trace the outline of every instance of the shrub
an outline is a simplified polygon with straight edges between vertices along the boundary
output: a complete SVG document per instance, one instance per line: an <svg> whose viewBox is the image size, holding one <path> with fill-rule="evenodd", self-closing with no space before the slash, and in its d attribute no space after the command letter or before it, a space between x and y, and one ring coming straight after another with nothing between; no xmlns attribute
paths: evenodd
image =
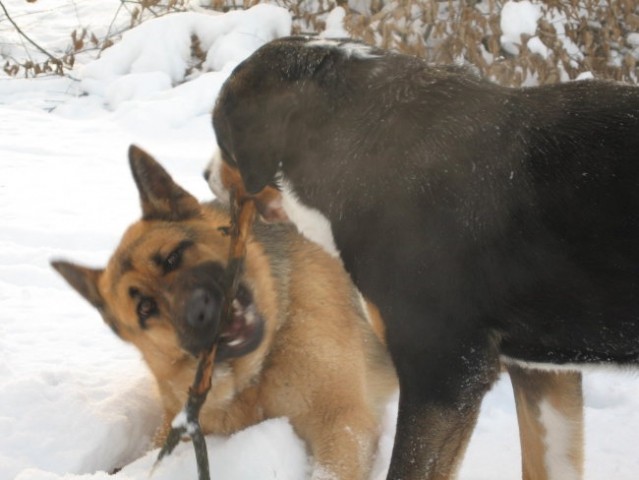
<svg viewBox="0 0 639 480"><path fill-rule="evenodd" d="M345 27L352 37L381 47L421 56L434 63L460 62L473 65L482 74L502 84L514 86L551 83L570 80L585 74L600 78L637 83L639 49L639 0L523 0L518 2L494 0L269 0L292 12L295 34L315 34L324 30L327 16L337 6L345 8ZM64 67L72 67L75 54L89 47L100 50L108 47L120 32L109 32L101 39L85 30L74 31L67 51L55 58L52 54L43 63L7 61L4 72L14 75L22 70L34 74L52 70L52 64L60 74ZM128 28L154 16L190 8L196 0L122 0L116 15L124 8L129 17ZM198 7L221 11L248 8L263 0L197 0ZM526 28L518 28L514 23L524 20L529 23L534 22Z"/></svg>

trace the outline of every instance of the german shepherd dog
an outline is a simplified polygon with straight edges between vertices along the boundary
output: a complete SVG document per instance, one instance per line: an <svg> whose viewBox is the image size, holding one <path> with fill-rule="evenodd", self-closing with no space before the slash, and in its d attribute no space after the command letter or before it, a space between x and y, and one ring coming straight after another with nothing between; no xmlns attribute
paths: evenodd
<svg viewBox="0 0 639 480"><path fill-rule="evenodd" d="M233 308L233 322L220 334L212 387L200 416L203 432L227 435L269 418L287 416L314 458L313 478L367 479L377 445L380 417L397 381L385 346L371 327L382 327L374 307L366 305L338 261L285 225L269 225L258 222L248 243L245 267ZM51 262L55 269L100 312L104 320L121 339L136 345L157 381L166 418L156 443L163 443L172 419L183 407L196 370L198 354L211 345L222 302L221 283L230 241L220 230L231 223L226 209L218 204L201 204L174 182L165 170L141 149L130 148L131 169L141 197L143 219L129 227L105 269L93 269L62 261Z"/></svg>
<svg viewBox="0 0 639 480"><path fill-rule="evenodd" d="M214 172L216 185L242 188L259 203L264 218L292 219L305 234L339 257L362 294L379 307L400 385L399 417L388 479L447 479L454 476L477 418L481 400L496 379L501 360L510 365L514 377L529 375L522 367L578 369L580 365L636 365L639 358L639 88L592 81L519 89L502 88L459 67L428 65L424 60L347 41L287 37L265 45L236 68L220 92L212 118L224 164ZM518 394L538 412L531 420L548 442L564 438L549 451L580 452L581 431L553 403L560 381L522 382L530 388ZM580 453L557 460L543 456L550 477L565 479L581 477ZM580 400L579 388L574 388L576 405ZM522 438L524 452L531 449Z"/></svg>

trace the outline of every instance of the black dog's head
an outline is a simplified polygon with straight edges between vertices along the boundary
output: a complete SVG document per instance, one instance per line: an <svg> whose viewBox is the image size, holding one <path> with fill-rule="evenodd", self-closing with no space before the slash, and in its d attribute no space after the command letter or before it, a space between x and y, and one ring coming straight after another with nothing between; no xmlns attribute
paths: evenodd
<svg viewBox="0 0 639 480"><path fill-rule="evenodd" d="M344 107L343 102L351 102L349 75L357 75L359 63L383 55L381 51L353 41L326 40L303 37L291 37L274 41L262 47L236 68L221 90L213 114L213 124L223 161L214 166L218 171L211 171L213 185L236 190L255 199L262 215L268 219L281 219L287 216L281 207L282 198L277 193L285 188L293 173L300 168L299 161L303 152L307 159L327 139L321 138L321 128L331 120L334 124L336 111ZM318 181L327 172L320 166L306 161L304 176L305 182ZM322 163L340 159L321 159ZM336 93L327 96L328 91Z"/></svg>

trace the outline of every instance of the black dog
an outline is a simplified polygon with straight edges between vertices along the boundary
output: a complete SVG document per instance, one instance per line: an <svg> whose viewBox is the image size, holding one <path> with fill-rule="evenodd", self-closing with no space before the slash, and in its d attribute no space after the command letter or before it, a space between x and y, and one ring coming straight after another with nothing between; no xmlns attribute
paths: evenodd
<svg viewBox="0 0 639 480"><path fill-rule="evenodd" d="M504 89L457 67L431 67L423 60L346 42L290 38L271 42L237 67L220 94L212 119L226 169L219 183L228 187L237 168L247 193L257 199L264 216L288 216L305 232L307 218L324 221L323 244L331 251L338 251L346 268L363 294L377 304L386 323L388 344L399 376L401 393L397 431L389 479L441 479L453 476L475 423L482 397L497 377L501 358L518 365L635 364L639 362L639 88L592 81L522 89Z"/></svg>

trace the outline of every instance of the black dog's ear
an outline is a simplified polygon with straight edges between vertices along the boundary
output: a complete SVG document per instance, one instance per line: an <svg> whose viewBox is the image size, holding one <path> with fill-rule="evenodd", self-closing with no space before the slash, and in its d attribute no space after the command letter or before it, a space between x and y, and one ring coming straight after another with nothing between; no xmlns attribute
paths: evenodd
<svg viewBox="0 0 639 480"><path fill-rule="evenodd" d="M196 198L191 195L174 182L170 175L164 169L153 157L135 145L131 145L129 149L129 159L131 168L140 196L144 220L165 220L170 221L183 220L197 216L200 212L200 205Z"/></svg>
<svg viewBox="0 0 639 480"><path fill-rule="evenodd" d="M93 269L81 266L65 261L52 261L51 266L83 297L92 305L96 308L102 310L104 307L104 300L99 291L98 284L99 279L103 272L101 269Z"/></svg>

